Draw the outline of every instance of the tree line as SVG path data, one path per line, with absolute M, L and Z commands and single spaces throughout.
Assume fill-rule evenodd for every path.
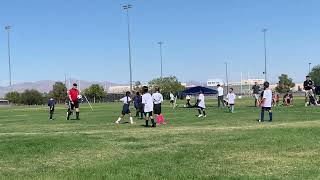
M 38 91 L 33 89 L 29 90 L 25 90 L 24 92 L 20 93 L 16 91 L 10 92 L 5 95 L 5 99 L 14 104 L 35 105 L 39 105 L 46 104 L 49 98 L 53 98 L 59 103 L 64 103 L 68 100 L 67 93 L 67 88 L 65 84 L 61 82 L 56 82 L 53 86 L 52 90 L 48 93 L 42 93 Z M 176 94 L 184 90 L 185 88 L 174 75 L 169 77 L 157 78 L 150 81 L 148 85 L 152 92 L 155 86 L 159 86 L 164 97 L 168 100 L 170 92 Z M 93 84 L 82 92 L 87 97 L 89 101 L 96 102 L 103 102 L 107 95 L 103 87 L 98 84 Z M 279 78 L 279 82 L 275 90 L 280 93 L 284 93 L 292 89 L 295 85 L 292 79 L 287 76 L 286 74 L 282 74 Z M 316 65 L 318 66 L 313 67 L 311 72 L 309 74 L 316 85 L 320 86 L 320 65 Z M 141 91 L 142 85 L 140 81 L 137 81 L 134 86 L 134 91 L 137 92 Z
M 25 90 L 24 92 L 20 93 L 16 91 L 14 91 L 10 92 L 5 95 L 5 99 L 9 101 L 9 102 L 13 104 L 34 105 L 42 105 L 47 103 L 48 99 L 53 98 L 55 99 L 57 103 L 65 103 L 68 99 L 67 91 L 68 91 L 66 86 L 64 83 L 60 82 L 56 82 L 53 86 L 52 90 L 48 93 L 42 93 L 38 91 L 33 89 L 29 90 Z M 106 93 L 103 88 L 103 87 L 97 84 L 93 84 L 88 88 L 84 90 L 83 94 L 89 99 L 95 102 L 97 99 L 97 101 L 101 101 L 106 97 Z

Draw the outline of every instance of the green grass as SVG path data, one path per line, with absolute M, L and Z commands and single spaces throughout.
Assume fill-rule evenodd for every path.
M 48 121 L 47 107 L 16 107 L 0 109 L 0 179 L 163 179 L 300 179 L 320 179 L 320 113 L 319 108 L 313 107 L 304 108 L 302 98 L 296 101 L 296 107 L 274 107 L 274 122 L 260 124 L 256 122 L 260 113 L 259 109 L 251 107 L 252 99 L 243 99 L 237 103 L 235 114 L 229 114 L 226 109 L 219 109 L 215 107 L 216 103 L 211 100 L 207 102 L 207 118 L 196 118 L 197 110 L 180 108 L 173 110 L 166 105 L 163 111 L 169 125 L 154 128 L 143 128 L 144 121 L 136 119 L 137 124 L 133 125 L 123 123 L 118 129 L 113 123 L 117 118 L 121 109 L 121 104 L 116 103 L 108 104 L 95 104 L 93 113 L 86 104 L 81 107 L 81 121 L 65 121 L 65 106 L 58 106 L 54 121 Z

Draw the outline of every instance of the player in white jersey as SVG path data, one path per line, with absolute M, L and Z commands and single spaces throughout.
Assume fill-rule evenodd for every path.
M 149 121 L 150 120 L 152 124 L 152 127 L 156 127 L 156 124 L 153 117 L 153 110 L 154 106 L 153 99 L 151 95 L 148 91 L 149 91 L 147 86 L 143 86 L 142 105 L 143 103 L 144 107 L 145 119 L 146 124 L 145 127 L 149 127 L 148 123 Z
M 269 82 L 265 82 L 264 85 L 264 89 L 261 103 L 260 105 L 262 109 L 261 110 L 261 117 L 259 121 L 260 122 L 264 122 L 264 119 L 265 111 L 268 111 L 269 113 L 269 122 L 272 122 L 273 118 L 272 109 L 272 92 L 269 88 L 270 85 Z

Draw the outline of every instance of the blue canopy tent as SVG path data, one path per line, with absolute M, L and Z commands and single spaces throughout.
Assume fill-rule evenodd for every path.
M 214 89 L 212 89 L 205 87 L 199 86 L 195 86 L 197 87 L 192 87 L 185 90 L 180 93 L 180 95 L 184 96 L 191 95 L 195 97 L 196 104 L 195 105 L 191 105 L 189 100 L 188 102 L 187 100 L 187 104 L 183 107 L 191 108 L 195 108 L 198 107 L 197 96 L 200 92 L 200 90 L 203 94 L 208 95 L 214 95 L 218 94 L 218 91 Z
M 205 87 L 199 86 L 195 86 L 197 87 L 192 87 L 185 90 L 181 92 L 181 95 L 185 96 L 188 95 L 196 95 L 200 93 L 201 90 L 204 93 L 202 94 L 209 95 L 213 95 L 218 94 L 218 91 L 214 89 L 212 89 Z

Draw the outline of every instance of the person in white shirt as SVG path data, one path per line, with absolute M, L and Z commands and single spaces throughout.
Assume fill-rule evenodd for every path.
M 206 109 L 205 102 L 205 97 L 202 91 L 201 90 L 198 98 L 198 107 L 199 117 L 198 115 L 199 119 L 201 117 L 206 117 L 205 107 Z
M 221 107 L 221 102 L 223 107 L 225 106 L 223 99 L 224 101 L 224 91 L 223 87 L 220 86 L 220 84 L 217 85 L 218 97 L 218 107 Z
M 269 118 L 270 118 L 269 122 L 272 122 L 273 118 L 272 109 L 272 92 L 269 88 L 269 82 L 265 82 L 264 84 L 264 88 L 265 90 L 263 92 L 262 100 L 260 104 L 261 108 L 262 106 L 261 113 L 261 120 L 260 118 L 259 122 L 264 122 L 264 117 L 265 111 L 268 111 L 269 113 Z
M 156 124 L 153 117 L 153 112 L 154 104 L 153 99 L 151 95 L 148 91 L 149 91 L 147 86 L 143 86 L 142 105 L 143 103 L 144 107 L 145 119 L 146 124 L 145 127 L 149 127 L 148 123 L 149 121 L 150 120 L 152 124 L 152 127 L 156 127 Z
M 171 91 L 170 94 L 170 103 L 173 108 L 174 105 L 175 97 L 173 93 Z
M 154 114 L 157 115 L 157 123 L 160 127 L 161 123 L 163 124 L 167 124 L 166 123 L 162 113 L 162 109 L 161 107 L 163 100 L 163 96 L 160 92 L 160 88 L 158 87 L 155 88 L 156 92 L 152 94 L 152 96 L 154 104 Z
M 131 94 L 128 90 L 126 93 L 126 96 L 119 100 L 122 101 L 124 103 L 123 106 L 122 112 L 120 116 L 116 122 L 114 123 L 119 124 L 122 118 L 127 114 L 130 116 L 130 123 L 133 124 L 133 120 L 132 115 L 130 109 L 130 104 L 131 100 L 130 96 Z
M 236 94 L 234 92 L 233 88 L 230 88 L 229 92 L 227 96 L 228 103 L 230 112 L 232 113 L 234 112 L 234 108 L 235 104 Z

